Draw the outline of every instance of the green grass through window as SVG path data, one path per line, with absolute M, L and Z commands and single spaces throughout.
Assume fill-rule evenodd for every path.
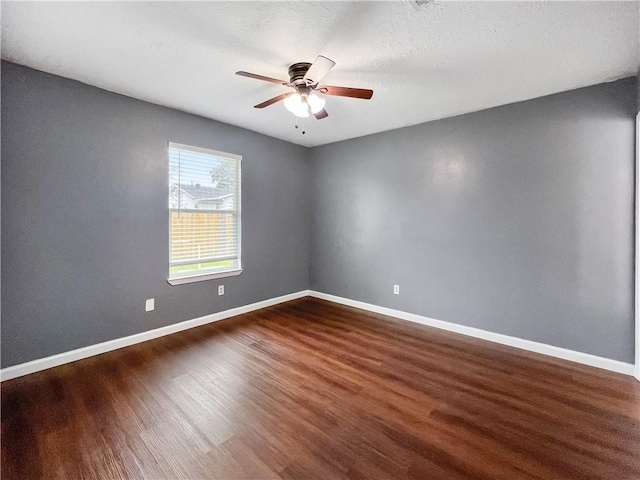
M 232 266 L 233 260 L 222 260 L 224 261 L 211 262 L 199 264 L 186 265 L 171 267 L 170 273 L 172 277 L 174 276 L 178 276 L 185 273 L 196 273 L 201 270 L 206 270 L 214 268 L 224 267 L 228 266 Z

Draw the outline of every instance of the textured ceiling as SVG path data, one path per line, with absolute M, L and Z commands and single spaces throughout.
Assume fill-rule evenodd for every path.
M 2 58 L 119 93 L 215 119 L 306 146 L 314 146 L 563 91 L 636 74 L 640 65 L 639 53 L 638 2 L 437 2 L 417 10 L 403 0 L 378 2 L 2 2 Z M 338 63 L 322 83 L 374 89 L 375 93 L 370 101 L 327 96 L 327 120 L 302 119 L 306 134 L 294 128 L 295 118 L 280 103 L 259 111 L 251 106 L 288 90 L 284 87 L 233 75 L 239 69 L 287 80 L 286 70 L 291 62 L 312 61 L 320 53 Z

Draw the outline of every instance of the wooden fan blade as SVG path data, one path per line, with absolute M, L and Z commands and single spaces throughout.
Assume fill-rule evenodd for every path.
M 316 89 L 317 90 L 324 94 L 330 95 L 364 99 L 371 99 L 373 94 L 373 90 L 346 87 L 334 86 L 321 86 Z
M 264 81 L 282 85 L 287 86 L 291 85 L 286 81 L 260 75 L 242 71 L 239 71 L 235 73 L 237 75 Z
M 316 59 L 308 70 L 303 78 L 308 85 L 315 85 L 335 66 L 335 62 L 325 57 L 320 55 Z
M 285 99 L 288 96 L 292 94 L 289 92 L 284 94 L 279 95 L 259 104 L 254 106 L 254 108 L 264 108 L 280 101 Z
M 315 118 L 319 120 L 328 117 L 328 114 L 326 110 L 324 109 L 322 109 L 322 110 L 315 114 L 314 113 Z

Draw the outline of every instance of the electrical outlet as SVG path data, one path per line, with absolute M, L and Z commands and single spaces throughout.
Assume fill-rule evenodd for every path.
M 153 311 L 155 307 L 155 303 L 154 298 L 149 298 L 151 299 L 146 299 L 145 304 L 145 310 L 146 312 Z
M 218 294 L 219 296 L 224 295 L 224 285 L 219 285 L 218 288 Z
M 393 293 L 397 295 L 399 295 L 399 285 L 394 285 L 393 288 Z

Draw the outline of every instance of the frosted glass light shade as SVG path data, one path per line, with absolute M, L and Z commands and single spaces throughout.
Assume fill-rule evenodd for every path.
M 326 102 L 324 98 L 322 98 L 314 93 L 310 93 L 307 97 L 307 103 L 311 109 L 311 113 L 315 114 L 321 111 L 324 107 Z
M 295 93 L 285 98 L 283 103 L 286 109 L 295 115 L 299 117 L 305 118 L 309 116 L 309 106 L 303 99 L 299 93 Z

